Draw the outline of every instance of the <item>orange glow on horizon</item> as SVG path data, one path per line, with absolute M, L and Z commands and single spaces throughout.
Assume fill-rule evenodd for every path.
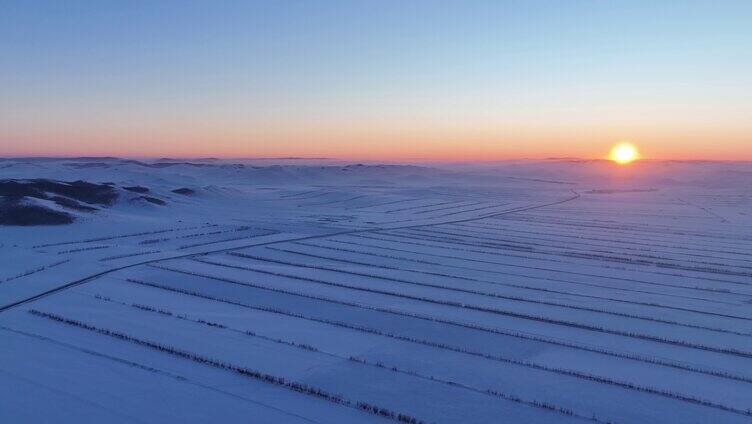
M 439 131 L 398 128 L 384 128 L 368 130 L 361 128 L 310 128 L 293 131 L 258 130 L 248 131 L 227 129 L 223 132 L 210 128 L 175 126 L 170 129 L 149 129 L 145 131 L 62 131 L 55 133 L 44 131 L 13 131 L 0 139 L 0 156 L 70 156 L 164 157 L 187 158 L 212 157 L 228 159 L 290 157 L 374 161 L 483 161 L 557 158 L 612 159 L 600 153 L 612 150 L 614 140 L 624 139 L 624 135 L 608 129 L 593 131 L 585 136 L 578 130 L 559 128 L 542 131 L 520 127 L 510 129 L 492 128 L 443 128 Z M 629 131 L 628 137 L 650 147 L 649 155 L 641 151 L 638 159 L 671 160 L 752 160 L 752 150 L 747 135 L 721 131 L 712 133 L 671 133 L 656 130 Z M 710 138 L 724 141 L 720 143 L 708 143 Z

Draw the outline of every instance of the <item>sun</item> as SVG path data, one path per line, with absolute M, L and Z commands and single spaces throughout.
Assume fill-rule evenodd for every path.
M 613 147 L 609 155 L 609 159 L 620 164 L 627 164 L 639 158 L 639 154 L 637 148 L 633 144 L 629 143 L 619 143 Z

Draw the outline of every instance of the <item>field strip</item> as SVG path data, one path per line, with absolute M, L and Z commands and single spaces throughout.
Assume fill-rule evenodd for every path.
M 406 229 L 383 230 L 382 233 L 423 240 L 470 246 L 496 250 L 514 251 L 538 256 L 515 256 L 522 258 L 548 262 L 552 262 L 585 266 L 596 268 L 616 269 L 647 274 L 663 275 L 740 285 L 744 286 L 749 284 L 735 280 L 711 277 L 706 274 L 718 275 L 743 279 L 748 276 L 752 277 L 752 272 L 735 272 L 703 267 L 684 267 L 663 262 L 655 262 L 643 260 L 631 260 L 627 258 L 604 255 L 566 252 L 541 251 L 522 244 L 517 245 L 490 241 L 483 241 L 471 242 L 473 237 L 462 235 L 433 235 L 418 228 L 410 228 Z M 684 274 L 661 271 L 652 271 L 651 268 L 683 271 L 703 275 Z M 625 264 L 646 268 L 624 268 Z
M 577 229 L 531 221 L 525 222 L 526 226 L 522 227 L 515 225 L 511 222 L 508 224 L 499 223 L 500 219 L 496 222 L 483 222 L 487 225 L 494 225 L 490 228 L 499 231 L 504 231 L 542 235 L 552 235 L 554 231 L 557 237 L 563 237 L 578 238 L 596 240 L 619 240 L 620 243 L 626 243 L 647 246 L 656 246 L 705 252 L 724 253 L 732 254 L 742 256 L 752 256 L 752 254 L 746 251 L 734 250 L 719 250 L 728 248 L 717 245 L 697 243 L 692 241 L 692 239 L 685 240 L 681 240 L 681 244 L 677 244 L 676 237 L 670 240 L 664 239 L 654 239 L 645 234 L 631 236 L 624 233 L 617 233 L 601 231 L 595 232 L 583 232 Z M 478 223 L 473 223 L 474 228 Z M 525 228 L 529 231 L 519 229 Z M 552 231 L 550 232 L 540 232 L 542 231 Z
M 192 380 L 187 377 L 149 366 L 127 359 L 122 358 L 88 349 L 79 347 L 72 344 L 41 335 L 14 329 L 0 325 L 0 329 L 17 334 L 43 341 L 61 347 L 83 353 L 92 356 L 105 359 L 131 367 L 137 368 L 173 379 L 179 382 L 199 387 L 203 389 L 212 391 L 246 402 L 250 403 L 279 412 L 286 415 L 297 418 L 310 423 L 322 423 L 294 413 L 250 398 L 226 391 L 214 386 L 208 385 Z
M 751 294 L 733 292 L 726 290 L 722 290 L 704 287 L 698 287 L 684 286 L 636 279 L 570 271 L 552 268 L 537 267 L 531 266 L 506 263 L 495 263 L 499 265 L 510 267 L 548 271 L 563 274 L 576 275 L 595 278 L 629 282 L 655 286 L 675 288 L 692 291 L 708 292 L 716 294 L 724 294 L 740 296 L 744 297 L 748 299 L 752 298 Z M 479 253 L 492 256 L 498 256 L 506 258 L 517 256 L 506 254 L 465 248 L 422 243 L 414 241 L 408 241 L 419 239 L 414 237 L 390 234 L 378 233 L 377 235 L 387 236 L 405 239 L 408 240 L 400 240 L 388 239 L 353 233 L 354 234 L 341 234 L 343 235 L 395 243 L 415 245 L 447 250 L 456 251 Z M 672 295 L 672 296 L 715 303 L 728 303 L 712 299 L 699 297 L 679 295 Z M 440 241 L 425 239 L 424 241 L 443 243 Z M 466 244 L 472 247 L 478 245 Z M 451 244 L 453 243 L 442 242 L 445 244 Z
M 375 234 L 410 240 L 426 241 L 454 246 L 466 246 L 478 249 L 486 249 L 488 250 L 459 249 L 478 253 L 482 253 L 514 258 L 524 259 L 557 264 L 574 265 L 591 268 L 598 270 L 613 270 L 626 271 L 649 275 L 664 275 L 708 282 L 715 282 L 746 287 L 748 285 L 740 281 L 657 271 L 650 271 L 645 269 L 627 268 L 622 265 L 630 265 L 629 261 L 618 260 L 606 261 L 595 261 L 596 257 L 589 255 L 568 255 L 552 253 L 537 252 L 531 248 L 523 249 L 516 246 L 503 243 L 479 242 L 473 243 L 456 237 L 436 236 L 410 233 L 410 229 L 382 230 L 373 230 Z M 653 282 L 650 284 L 694 290 L 706 291 L 752 297 L 752 293 L 739 292 L 724 288 L 717 288 L 706 286 L 681 286 L 664 283 Z
M 307 252 L 267 247 L 267 249 L 282 252 L 339 262 L 376 268 L 429 275 L 507 287 L 518 288 L 540 292 L 562 294 L 571 296 L 613 301 L 637 305 L 641 303 L 626 300 L 588 295 L 583 295 L 561 291 L 491 281 L 461 276 L 381 265 L 312 254 Z M 661 323 L 736 335 L 747 336 L 752 336 L 751 333 L 686 323 L 649 316 L 625 313 L 609 310 L 549 301 L 495 293 L 464 289 L 460 291 L 487 296 L 523 302 L 535 303 L 600 313 Z M 700 311 L 691 311 L 697 313 L 712 316 L 717 316 L 717 314 L 707 313 Z M 454 287 L 436 285 L 439 289 L 454 289 Z M 227 254 L 242 256 L 244 254 L 233 252 Z M 645 302 L 643 306 L 653 306 Z M 433 263 L 439 267 L 443 264 Z M 752 317 L 744 320 L 752 321 Z M 377 279 L 382 276 L 372 276 Z M 315 245 L 307 245 L 311 246 L 320 247 Z
M 717 259 L 746 262 L 752 263 L 752 259 L 735 258 L 724 256 L 716 256 L 704 254 L 680 252 L 676 250 L 689 250 L 704 251 L 699 249 L 695 249 L 679 246 L 671 246 L 655 244 L 625 241 L 622 239 L 611 239 L 587 237 L 580 235 L 576 235 L 541 233 L 520 230 L 508 229 L 501 229 L 490 227 L 467 224 L 448 224 L 449 227 L 456 230 L 467 231 L 473 233 L 489 235 L 489 230 L 500 236 L 513 237 L 525 240 L 530 240 L 559 243 L 574 244 L 603 248 L 611 248 L 622 249 L 632 251 L 646 251 L 694 257 Z M 602 241 L 611 244 L 603 244 L 591 243 L 580 241 L 573 241 L 572 239 L 579 240 Z M 513 235 L 512 233 L 518 233 L 531 234 L 540 236 L 557 237 L 553 238 L 536 237 L 528 235 Z M 675 250 L 657 250 L 653 247 L 661 247 Z M 640 247 L 627 247 L 620 245 L 635 246 Z
M 667 234 L 665 238 L 660 230 L 669 229 L 675 229 L 674 227 L 648 228 L 639 225 L 631 227 L 624 224 L 617 225 L 587 221 L 567 220 L 559 216 L 525 214 L 520 216 L 494 219 L 490 224 L 506 227 L 522 222 L 528 225 L 540 228 L 557 228 L 569 231 L 587 231 L 593 234 L 624 237 L 631 239 L 643 239 L 654 242 L 688 241 L 693 245 L 701 247 L 708 247 L 708 242 L 729 247 L 738 247 L 740 243 L 723 238 L 712 241 L 699 239 L 693 234 L 684 233 L 678 234 Z
M 393 365 L 372 362 L 362 358 L 337 354 L 306 343 L 266 336 L 260 333 L 255 328 L 243 329 L 235 328 L 227 325 L 205 320 L 201 318 L 194 319 L 184 315 L 176 314 L 160 306 L 136 304 L 130 304 L 108 298 L 99 298 L 103 301 L 116 303 L 123 306 L 174 318 L 209 327 L 221 329 L 245 336 L 256 338 L 339 359 L 402 374 L 427 381 L 435 382 L 485 395 L 544 409 L 552 409 L 565 415 L 586 419 L 591 419 L 591 417 L 577 414 L 566 408 L 539 401 L 525 399 L 491 389 L 478 388 L 460 382 L 442 379 L 435 376 L 427 376 L 414 371 L 401 369 Z M 459 353 L 470 354 L 459 348 L 443 346 L 424 341 L 409 340 L 408 338 L 386 335 L 377 331 L 364 328 L 359 328 L 358 330 L 369 334 L 391 338 L 404 342 L 414 343 L 435 348 L 440 348 Z M 302 319 L 355 331 L 357 327 L 343 323 L 338 325 L 323 321 L 304 317 L 296 314 L 280 312 L 280 314 L 298 319 Z M 515 365 L 523 365 L 521 361 L 508 360 L 499 357 L 494 360 Z M 632 388 L 639 387 L 626 383 L 619 383 L 611 383 L 626 388 Z M 564 371 L 564 375 L 582 377 L 578 374 Z M 493 359 L 489 355 L 471 354 L 488 359 Z M 542 367 L 537 367 L 536 369 L 552 372 L 556 372 Z M 248 306 L 249 308 L 269 312 L 269 311 Z M 603 379 L 603 382 L 612 380 Z
M 752 358 L 752 352 L 747 350 L 702 344 L 684 340 L 610 328 L 567 320 L 552 318 L 540 315 L 518 312 L 480 305 L 473 305 L 458 301 L 437 299 L 373 288 L 369 288 L 334 282 L 275 271 L 270 271 L 262 269 L 224 263 L 201 259 L 192 260 L 214 266 L 231 268 L 286 278 L 304 282 L 371 293 L 456 308 L 504 316 L 519 319 L 595 332 L 671 345 L 680 346 L 688 348 L 747 358 Z
M 417 327 L 407 331 L 380 324 L 379 320 L 354 321 L 343 317 L 350 316 L 345 310 L 322 315 L 320 309 L 314 309 L 298 307 L 291 310 L 288 304 L 281 302 L 269 304 L 256 301 L 256 297 L 248 297 L 248 307 L 236 305 L 240 308 L 248 309 L 251 315 L 234 312 L 230 315 L 213 315 L 214 307 L 205 302 L 217 301 L 230 305 L 241 302 L 236 299 L 230 300 L 188 290 L 176 282 L 176 287 L 172 288 L 159 285 L 166 291 L 181 293 L 197 298 L 189 302 L 165 294 L 156 296 L 167 302 L 168 308 L 173 307 L 184 315 L 193 315 L 201 320 L 219 319 L 221 323 L 245 328 L 246 323 L 254 322 L 257 328 L 283 338 L 291 335 L 285 330 L 291 326 L 304 328 L 303 336 L 298 341 L 316 346 L 325 346 L 346 356 L 353 356 L 353 346 L 372 344 L 366 341 L 372 335 L 387 337 L 398 342 L 385 340 L 377 342 L 379 346 L 388 344 L 390 349 L 411 352 L 417 350 L 430 357 L 449 355 L 446 350 L 457 353 L 471 355 L 480 375 L 489 375 L 482 370 L 490 367 L 495 370 L 491 363 L 483 365 L 481 363 L 487 360 L 522 366 L 519 372 L 528 373 L 523 369 L 532 369 L 524 364 L 542 365 L 546 369 L 553 369 L 565 371 L 562 375 L 568 375 L 571 370 L 580 376 L 598 374 L 610 381 L 619 381 L 635 383 L 640 386 L 660 388 L 676 391 L 669 382 L 680 376 L 686 388 L 691 387 L 692 396 L 727 403 L 730 399 L 719 395 L 717 391 L 699 392 L 695 390 L 706 383 L 700 374 L 677 373 L 678 369 L 657 369 L 648 364 L 638 362 L 620 363 L 622 367 L 618 372 L 606 371 L 597 365 L 592 366 L 606 360 L 614 360 L 607 356 L 595 357 L 591 354 L 587 366 L 579 355 L 576 361 L 569 354 L 571 361 L 549 360 L 538 360 L 511 355 L 488 346 L 457 343 L 458 339 L 452 337 L 431 337 L 431 332 L 422 331 Z M 488 387 L 507 392 L 517 385 L 502 384 L 498 387 L 495 382 L 497 377 L 482 378 L 486 382 L 478 385 L 474 377 L 463 373 L 447 372 L 442 368 L 438 373 L 446 376 L 451 380 L 464 382 L 476 387 Z M 437 376 L 431 367 L 423 368 L 419 359 L 410 357 L 411 359 L 398 361 L 404 369 L 419 370 L 425 374 Z M 142 305 L 136 305 L 144 295 L 149 296 L 147 301 L 157 312 L 161 312 L 160 301 L 153 298 L 154 294 L 139 293 L 134 296 L 132 293 L 125 296 L 138 308 Z M 728 382 L 734 386 L 723 390 L 731 390 L 740 394 L 739 399 L 733 400 L 733 404 L 742 407 L 748 403 L 749 397 L 741 394 L 748 390 L 747 386 Z M 581 383 L 569 381 L 570 389 L 578 393 L 585 388 L 578 389 L 570 386 L 586 383 L 590 379 L 585 377 Z M 374 361 L 389 363 L 389 356 L 381 360 L 380 355 L 373 355 Z M 552 400 L 554 404 L 573 405 L 556 397 Z M 471 359 L 445 358 L 449 362 L 465 362 Z M 428 346 L 430 352 L 433 347 L 442 351 L 431 353 L 416 345 Z M 636 377 L 646 373 L 652 376 L 647 382 Z M 445 328 L 440 331 L 442 336 L 453 329 Z M 147 282 L 145 289 L 156 288 Z M 403 342 L 417 344 L 412 347 L 406 346 Z M 509 340 L 498 340 L 508 346 Z M 403 317 L 402 321 L 409 321 L 413 318 Z M 430 324 L 437 328 L 445 326 L 437 324 Z M 541 376 L 533 379 L 546 379 L 549 377 Z M 350 340 L 344 346 L 341 340 Z M 301 320 L 306 322 L 294 323 L 292 321 Z M 86 296 L 93 297 L 93 293 L 89 292 Z M 371 352 L 361 352 L 369 356 Z M 533 346 L 540 343 L 532 342 Z M 196 288 L 201 289 L 200 283 Z M 499 376 L 502 380 L 507 377 Z M 524 379 L 529 377 L 517 376 Z M 360 352 L 354 348 L 356 353 Z
M 664 266 L 664 264 L 648 261 L 655 260 L 671 261 L 676 263 L 665 263 L 665 267 L 685 267 L 692 271 L 685 263 L 693 264 L 710 265 L 719 267 L 748 269 L 752 270 L 752 266 L 736 264 L 702 261 L 704 260 L 682 259 L 656 255 L 648 252 L 675 254 L 698 257 L 703 255 L 694 255 L 683 253 L 679 253 L 632 248 L 620 248 L 615 246 L 599 245 L 588 243 L 569 243 L 559 240 L 552 240 L 538 239 L 544 241 L 566 243 L 566 248 L 562 245 L 549 244 L 512 237 L 500 235 L 496 237 L 487 237 L 489 232 L 481 232 L 463 229 L 453 231 L 464 231 L 460 233 L 421 229 L 412 230 L 422 233 L 445 235 L 459 237 L 463 240 L 472 239 L 526 245 L 533 247 L 533 251 L 543 254 L 570 254 L 574 257 L 585 257 L 594 256 L 599 258 L 605 258 L 601 256 L 588 253 L 593 252 L 600 254 L 619 255 L 623 256 L 604 256 L 606 258 L 613 258 L 626 261 L 631 264 L 657 266 Z M 571 246 L 571 244 L 581 244 L 591 247 L 585 248 Z M 638 253 L 631 253 L 627 251 L 633 251 Z M 734 260 L 728 258 L 720 259 Z M 703 256 L 707 258 L 713 257 Z
M 459 329 L 474 331 L 568 348 L 621 359 L 627 359 L 649 364 L 667 367 L 741 382 L 752 383 L 752 376 L 745 376 L 722 370 L 715 370 L 698 365 L 670 359 L 627 352 L 622 352 L 570 341 L 566 339 L 558 339 L 527 332 L 485 326 L 473 323 L 453 321 L 448 319 L 388 308 L 357 303 L 298 292 L 208 275 L 198 275 L 177 269 L 158 267 L 162 270 L 196 276 L 238 286 L 245 289 L 250 288 L 333 304 L 368 311 L 398 316 L 404 319 L 411 319 L 455 327 Z M 189 289 L 135 279 L 126 279 L 128 283 L 159 289 L 246 308 L 334 325 L 358 329 L 367 328 L 360 325 L 354 326 L 343 321 L 317 318 L 279 308 L 252 305 L 236 300 L 210 295 Z M 380 333 L 385 331 L 370 329 Z
M 165 315 L 217 329 L 234 332 L 241 335 L 260 338 L 264 340 L 289 346 L 318 354 L 322 354 L 345 360 L 351 360 L 367 366 L 376 367 L 426 380 L 431 380 L 483 394 L 502 397 L 507 400 L 513 399 L 511 396 L 492 388 L 479 388 L 460 381 L 448 380 L 435 376 L 429 377 L 413 369 L 401 369 L 393 364 L 378 362 L 373 362 L 363 358 L 343 355 L 325 350 L 318 346 L 293 340 L 266 336 L 258 333 L 258 328 L 241 329 L 216 322 L 207 321 L 202 318 L 190 318 L 185 315 L 178 315 L 160 306 L 132 304 L 114 301 L 124 306 L 130 307 L 160 315 L 166 319 Z M 646 386 L 564 369 L 541 366 L 530 362 L 511 359 L 500 356 L 487 356 L 468 353 L 474 356 L 534 370 L 570 377 L 587 382 L 599 383 L 653 395 L 658 395 L 679 400 L 694 402 L 715 404 L 715 402 L 701 399 L 695 396 L 683 395 Z M 460 349 L 443 346 L 421 340 L 400 340 L 433 348 L 437 348 L 455 353 L 466 354 Z M 566 415 L 572 415 L 572 411 L 567 408 L 555 407 Z M 532 406 L 538 406 L 543 402 L 531 401 L 522 402 Z M 722 410 L 730 406 L 719 404 Z M 518 396 L 515 401 L 522 401 Z
M 752 273 L 745 271 L 697 266 L 693 264 L 721 266 L 728 268 L 738 268 L 752 270 L 751 266 L 720 264 L 716 262 L 710 262 L 686 260 L 681 261 L 671 258 L 648 255 L 625 254 L 621 252 L 587 249 L 578 249 L 562 250 L 565 248 L 558 246 L 550 246 L 537 243 L 514 242 L 514 241 L 482 236 L 444 231 L 433 229 L 417 228 L 409 231 L 421 233 L 436 234 L 440 236 L 460 237 L 458 240 L 486 240 L 492 243 L 504 242 L 509 243 L 520 243 L 539 247 L 533 248 L 533 252 L 546 255 L 562 256 L 624 263 L 635 265 L 665 268 L 696 272 L 752 277 Z M 737 284 L 750 285 L 740 282 L 733 282 Z M 652 261 L 650 259 L 662 260 L 662 262 Z M 667 261 L 675 261 L 680 263 L 665 262 Z M 613 255 L 626 255 L 624 256 L 611 256 Z
M 91 275 L 59 286 L 52 289 L 46 290 L 40 293 L 5 305 L 0 306 L 0 313 L 38 299 L 46 297 L 67 289 L 91 282 L 102 276 L 107 275 L 116 271 L 146 264 L 155 263 L 168 260 L 202 255 L 246 248 L 256 246 L 267 245 L 293 241 L 299 241 L 330 237 L 337 235 L 360 233 L 374 231 L 374 229 L 355 229 L 326 234 L 297 237 L 289 239 L 263 242 L 241 246 L 236 246 L 231 248 L 219 249 L 204 252 L 179 255 L 168 258 L 154 259 L 126 265 L 99 272 Z M 521 207 L 499 212 L 492 216 L 499 216 L 506 214 L 519 212 L 556 205 L 575 200 L 580 198 L 580 194 L 571 189 L 573 196 L 552 202 Z M 468 218 L 452 221 L 450 222 L 468 222 L 487 218 L 488 216 L 480 217 Z M 439 223 L 425 223 L 407 227 L 417 227 L 435 225 Z
M 629 226 L 623 224 L 619 225 L 614 225 L 596 224 L 592 222 L 585 222 L 565 221 L 561 219 L 549 219 L 546 221 L 536 220 L 533 215 L 528 215 L 527 217 L 499 218 L 504 221 L 543 223 L 584 228 L 592 228 L 608 232 L 625 232 L 630 235 L 641 236 L 635 233 L 649 233 L 650 235 L 683 236 L 697 237 L 716 240 L 717 243 L 722 243 L 739 247 L 739 242 L 743 242 L 747 243 L 752 242 L 752 238 L 727 234 L 723 235 L 715 235 L 704 233 L 693 232 L 690 230 L 677 230 L 671 227 L 657 228 Z
M 550 282 L 601 288 L 607 291 L 613 290 L 645 294 L 676 297 L 670 294 L 623 288 L 547 277 L 485 269 L 456 265 L 450 265 L 446 262 L 437 262 L 426 260 L 425 257 L 447 259 L 458 261 L 495 265 L 506 265 L 502 263 L 458 256 L 442 255 L 388 247 L 330 239 L 323 239 L 324 242 L 342 244 L 364 248 L 376 249 L 420 256 L 422 258 L 410 258 L 393 254 L 376 253 L 372 251 L 330 246 L 324 246 L 320 244 L 301 242 L 291 242 L 290 244 L 327 249 L 341 252 L 352 253 L 400 261 L 423 264 L 510 277 L 518 277 L 533 280 L 537 282 L 545 281 Z M 555 290 L 546 287 L 542 287 L 496 282 L 492 284 L 510 287 L 531 290 L 612 301 L 701 314 L 712 316 L 751 321 L 752 317 L 746 317 L 690 308 L 682 306 L 658 304 L 653 301 L 646 302 L 579 293 Z M 733 303 L 720 302 L 724 304 L 737 305 Z
M 159 342 L 133 337 L 123 333 L 102 328 L 86 323 L 68 319 L 62 316 L 43 312 L 32 309 L 28 311 L 33 315 L 114 338 L 120 340 L 132 343 L 146 348 L 205 365 L 235 373 L 258 381 L 328 401 L 341 406 L 360 410 L 368 413 L 372 413 L 399 422 L 420 424 L 424 422 L 405 414 L 396 412 L 360 401 L 354 401 L 309 385 L 241 366 L 199 355 L 192 352 L 177 349 L 170 346 L 164 345 Z

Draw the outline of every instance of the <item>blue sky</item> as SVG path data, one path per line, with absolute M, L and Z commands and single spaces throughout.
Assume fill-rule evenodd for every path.
M 264 156 L 297 155 L 358 157 L 535 156 L 598 156 L 617 140 L 630 139 L 654 157 L 723 157 L 743 153 L 752 158 L 749 135 L 752 125 L 752 33 L 750 1 L 340 1 L 0 1 L 0 154 L 80 154 Z

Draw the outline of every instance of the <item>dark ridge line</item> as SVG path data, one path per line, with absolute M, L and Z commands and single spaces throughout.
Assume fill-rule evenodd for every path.
M 412 201 L 421 200 L 420 198 L 410 198 L 408 199 L 404 199 L 393 201 L 382 203 L 378 203 L 371 205 L 367 206 L 355 207 L 345 207 L 344 210 L 361 210 L 381 206 Z M 377 211 L 368 211 L 366 212 L 379 213 L 384 213 Z
M 301 197 L 291 197 L 284 200 L 305 200 L 313 198 L 321 197 L 326 195 L 336 193 L 336 191 L 335 191 L 324 190 L 319 193 L 311 196 Z
M 0 284 L 3 284 L 9 282 L 31 275 L 47 270 L 66 263 L 70 261 L 70 259 L 66 259 L 58 261 L 48 264 L 42 265 L 30 270 L 27 270 L 13 276 L 5 278 L 4 280 L 0 280 Z
M 274 235 L 280 233 L 277 231 L 266 232 L 268 233 L 247 235 L 219 240 L 198 243 L 179 246 L 176 250 L 183 250 L 185 249 L 221 243 L 246 239 L 250 239 L 260 237 Z M 242 231 L 240 230 L 235 230 L 234 232 Z
M 446 210 L 459 208 L 460 207 L 468 207 L 477 205 L 485 203 L 484 201 L 471 201 L 470 204 L 459 205 L 455 206 L 451 206 L 434 209 L 416 212 L 411 215 L 420 215 L 422 214 L 434 212 Z M 467 202 L 463 202 L 461 203 L 465 203 Z
M 154 254 L 160 253 L 163 251 L 159 250 L 153 250 L 149 251 L 139 252 L 133 253 L 123 254 L 105 257 L 99 259 L 100 263 L 102 261 L 107 261 L 120 259 L 132 257 L 139 256 Z
M 136 237 L 145 235 L 158 234 L 170 232 L 189 230 L 216 226 L 216 224 L 209 225 L 205 225 L 179 228 L 174 228 L 162 230 L 148 231 L 121 235 L 102 237 L 82 240 L 65 242 L 58 242 L 54 243 L 30 246 L 35 249 L 38 248 L 58 246 L 72 244 L 79 244 L 123 238 Z
M 347 202 L 361 198 L 370 196 L 368 195 L 359 195 L 349 198 L 345 199 L 335 200 L 327 202 L 308 204 L 304 204 L 302 205 L 307 207 L 311 206 L 320 206 L 333 204 L 338 203 Z
M 305 191 L 300 193 L 296 193 L 284 195 L 279 196 L 280 199 L 284 199 L 293 198 L 300 196 L 306 196 L 304 195 L 315 193 L 319 191 L 320 190 L 311 190 L 309 191 Z
M 107 245 L 103 246 L 95 246 L 79 248 L 61 251 L 58 251 L 57 254 L 60 255 L 67 254 L 76 253 L 84 251 L 96 250 L 105 249 L 113 247 L 112 245 Z
M 506 206 L 510 204 L 510 202 L 506 202 L 508 203 L 503 203 L 482 207 L 471 209 L 464 210 L 438 215 L 431 216 L 432 219 L 439 218 L 443 218 L 448 216 L 452 216 L 464 213 L 475 212 L 475 211 L 484 210 L 501 207 Z
M 455 207 L 460 207 L 463 205 L 457 205 L 459 203 L 467 203 L 467 201 L 447 201 L 449 202 L 444 202 L 426 205 L 413 206 L 404 208 L 389 210 L 382 212 L 387 214 L 391 213 L 409 210 L 420 209 L 443 205 L 452 204 L 456 205 Z

